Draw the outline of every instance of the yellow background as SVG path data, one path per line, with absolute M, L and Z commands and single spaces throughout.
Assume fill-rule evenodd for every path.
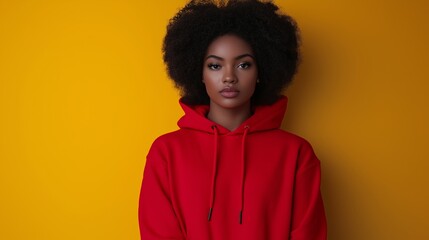
M 178 95 L 165 75 L 160 49 L 167 21 L 186 1 L 86 0 L 63 1 L 45 0 L 0 0 L 0 239 L 10 240 L 19 239 L 49 240 L 58 239 L 138 239 L 137 203 L 145 156 L 152 141 L 159 135 L 176 128 L 176 121 L 182 114 L 177 103 Z M 429 179 L 428 108 L 429 4 L 425 0 L 394 1 L 381 0 L 319 1 L 297 0 L 278 1 L 279 5 L 299 22 L 303 40 L 303 63 L 293 85 L 286 91 L 291 101 L 283 128 L 306 137 L 313 145 L 323 165 L 323 192 L 329 224 L 329 236 L 331 240 L 429 239 Z

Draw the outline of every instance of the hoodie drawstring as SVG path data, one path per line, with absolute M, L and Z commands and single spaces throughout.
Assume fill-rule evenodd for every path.
M 212 127 L 214 134 L 214 155 L 213 160 L 212 177 L 211 188 L 210 203 L 208 215 L 208 221 L 210 221 L 212 216 L 214 204 L 215 195 L 216 179 L 217 172 L 218 152 L 218 143 L 219 133 L 217 128 L 214 124 Z M 249 131 L 249 127 L 247 124 L 244 128 L 244 131 L 242 139 L 241 154 L 241 173 L 240 206 L 239 218 L 239 222 L 241 225 L 243 221 L 244 199 L 244 194 L 245 174 L 245 166 L 246 168 L 245 162 L 246 156 L 245 154 L 246 150 L 245 145 L 246 147 L 246 138 Z
M 245 161 L 246 157 L 245 153 L 246 148 L 245 150 L 246 137 L 248 133 L 249 129 L 249 126 L 247 125 L 243 128 L 245 129 L 243 135 L 242 141 L 242 145 L 241 164 L 242 165 L 241 168 L 242 172 L 241 173 L 241 206 L 239 216 L 239 223 L 242 224 L 243 211 L 244 207 L 244 191 L 245 173 L 245 166 L 246 168 Z
M 213 124 L 212 128 L 214 132 L 214 155 L 212 173 L 211 191 L 210 202 L 210 206 L 208 214 L 208 221 L 212 220 L 211 219 L 212 214 L 213 210 L 215 194 L 215 187 L 217 170 L 218 152 L 218 130 L 216 126 L 214 125 Z

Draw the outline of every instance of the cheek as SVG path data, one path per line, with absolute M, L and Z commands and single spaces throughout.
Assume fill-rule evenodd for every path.
M 252 70 L 254 71 L 249 71 L 243 72 L 240 74 L 239 79 L 241 79 L 243 85 L 250 86 L 248 87 L 254 86 L 256 85 L 257 77 L 258 79 L 258 74 L 257 70 Z
M 206 70 L 207 69 L 203 70 L 203 79 L 206 80 L 216 80 L 220 77 L 222 76 L 221 71 L 216 71 Z
M 217 86 L 217 77 L 215 73 L 216 72 L 210 71 L 203 71 L 203 78 L 205 87 L 207 92 L 209 93 L 215 91 Z
M 220 71 L 203 71 L 203 79 L 206 86 L 206 88 L 210 86 L 213 86 L 220 83 L 222 78 L 222 75 Z
M 202 74 L 202 78 L 205 82 L 206 80 L 207 78 L 208 80 L 209 75 L 207 71 L 205 70 L 203 70 Z
M 248 88 L 249 93 L 253 94 L 254 93 L 257 86 L 257 81 L 258 75 L 257 77 L 257 72 L 256 72 L 249 76 L 249 77 L 246 82 L 247 83 L 246 86 L 247 90 Z

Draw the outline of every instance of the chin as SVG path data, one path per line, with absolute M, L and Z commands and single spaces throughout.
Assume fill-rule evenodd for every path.
M 247 106 L 248 105 L 250 105 L 250 100 L 247 100 L 247 101 L 235 98 L 231 98 L 227 99 L 222 99 L 221 101 L 217 101 L 214 103 L 221 107 L 227 109 L 235 109 Z

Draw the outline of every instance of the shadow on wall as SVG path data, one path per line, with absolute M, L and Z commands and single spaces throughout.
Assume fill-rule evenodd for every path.
M 344 156 L 337 152 L 338 146 L 333 142 L 329 140 L 335 133 L 331 132 L 332 126 L 328 127 L 325 123 L 331 118 L 336 118 L 335 114 L 341 114 L 333 112 L 329 113 L 330 103 L 340 101 L 342 99 L 337 99 L 333 91 L 341 91 L 337 85 L 339 81 L 344 81 L 336 71 L 338 71 L 331 61 L 335 57 L 335 61 L 339 61 L 343 56 L 334 56 L 329 50 L 332 44 L 327 40 L 323 41 L 325 37 L 314 32 L 314 36 L 307 36 L 308 38 L 303 40 L 302 55 L 302 61 L 297 75 L 294 80 L 285 93 L 289 99 L 287 112 L 282 123 L 282 129 L 289 131 L 307 139 L 312 145 L 316 153 L 322 164 L 322 191 L 328 223 L 328 227 L 329 239 L 335 240 L 346 239 L 350 239 L 350 233 L 355 231 L 349 228 L 355 224 L 346 222 L 356 213 L 351 212 L 358 209 L 358 203 L 352 203 L 347 200 L 353 198 L 342 199 L 346 196 L 353 196 L 353 188 L 345 173 L 341 171 L 341 167 L 337 163 L 344 162 Z M 333 80 L 333 76 L 339 76 Z

